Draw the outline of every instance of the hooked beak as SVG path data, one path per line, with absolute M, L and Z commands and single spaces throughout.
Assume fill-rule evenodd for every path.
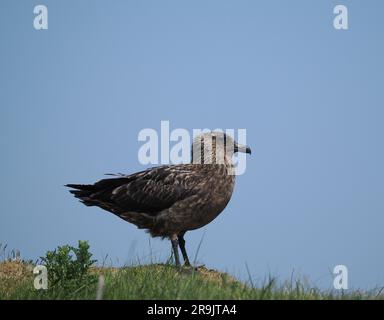
M 235 146 L 234 150 L 235 152 L 239 152 L 244 153 L 251 154 L 251 150 L 249 146 L 243 145 L 236 143 L 235 142 Z

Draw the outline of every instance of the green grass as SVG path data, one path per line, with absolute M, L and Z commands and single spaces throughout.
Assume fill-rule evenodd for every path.
M 22 261 L 19 254 L 14 251 L 6 251 L 6 246 L 0 246 L 0 300 L 9 299 L 95 299 L 98 292 L 102 292 L 102 299 L 220 299 L 298 299 L 302 300 L 347 299 L 384 299 L 383 288 L 376 290 L 368 291 L 348 290 L 344 292 L 336 291 L 324 291 L 312 286 L 302 279 L 293 279 L 280 284 L 275 278 L 270 276 L 262 283 L 254 284 L 250 275 L 247 283 L 239 281 L 229 274 L 201 267 L 197 268 L 177 268 L 172 263 L 141 265 L 132 265 L 121 268 L 93 266 L 96 260 L 92 260 L 92 254 L 86 241 L 78 241 L 78 247 L 65 245 L 48 252 L 34 263 L 30 261 Z M 34 285 L 34 275 L 32 271 L 36 263 L 45 265 L 48 271 L 48 290 L 35 290 Z M 100 291 L 97 280 L 104 277 L 104 286 Z
M 97 275 L 103 274 L 105 278 L 105 284 L 103 292 L 103 299 L 305 299 L 380 299 L 384 298 L 379 292 L 361 292 L 357 291 L 341 294 L 333 292 L 325 292 L 304 285 L 300 281 L 280 286 L 276 284 L 276 280 L 271 278 L 265 284 L 256 288 L 251 285 L 240 282 L 227 274 L 201 268 L 197 271 L 190 269 L 178 269 L 173 266 L 165 264 L 155 264 L 151 265 L 132 266 L 119 269 L 113 268 L 93 268 L 90 272 Z M 6 278 L 0 278 L 0 299 L 96 299 L 97 283 L 86 286 L 75 288 L 63 288 L 59 287 L 36 291 L 33 286 L 33 276 L 26 264 L 11 262 L 15 264 L 22 264 L 17 267 L 24 271 L 14 272 L 13 276 Z

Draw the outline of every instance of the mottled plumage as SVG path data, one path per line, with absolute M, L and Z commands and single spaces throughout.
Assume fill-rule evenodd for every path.
M 160 166 L 129 175 L 116 175 L 112 178 L 100 180 L 94 184 L 87 185 L 69 184 L 70 192 L 87 206 L 98 206 L 135 225 L 139 228 L 148 230 L 152 236 L 166 237 L 171 238 L 177 264 L 179 264 L 177 245 L 181 248 L 185 262 L 189 266 L 189 261 L 185 249 L 185 242 L 183 237 L 185 232 L 199 228 L 207 224 L 217 217 L 226 206 L 230 199 L 234 188 L 235 178 L 233 174 L 232 157 L 233 153 L 237 151 L 250 153 L 250 149 L 246 147 L 237 145 L 230 137 L 219 133 L 209 133 L 199 137 L 194 141 L 192 151 L 193 164 L 185 164 Z M 227 148 L 228 144 L 234 148 Z

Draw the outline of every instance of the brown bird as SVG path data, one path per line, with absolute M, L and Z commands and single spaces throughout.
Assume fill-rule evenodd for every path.
M 77 184 L 69 184 L 65 186 L 72 188 L 71 193 L 83 203 L 88 206 L 97 206 L 112 213 L 142 229 L 146 229 L 153 237 L 170 238 L 176 265 L 180 265 L 178 248 L 179 246 L 185 263 L 189 267 L 190 263 L 185 247 L 184 235 L 188 231 L 200 228 L 208 224 L 222 212 L 231 198 L 235 181 L 234 168 L 232 160 L 233 154 L 237 152 L 251 153 L 250 147 L 240 145 L 229 136 L 221 132 L 209 132 L 201 135 L 194 140 L 192 146 L 192 160 L 191 164 L 168 165 L 151 168 L 147 170 L 129 175 L 117 174 L 114 178 L 104 179 L 92 184 L 85 185 Z

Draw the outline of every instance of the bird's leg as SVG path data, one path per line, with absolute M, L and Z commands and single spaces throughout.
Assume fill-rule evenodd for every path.
M 176 235 L 172 235 L 171 239 L 172 247 L 175 259 L 176 266 L 178 267 L 180 266 L 180 262 L 178 249 L 179 243 L 177 235 L 175 234 Z
M 187 253 L 185 247 L 185 243 L 184 234 L 186 233 L 183 233 L 178 235 L 178 240 L 179 244 L 183 257 L 184 261 L 184 265 L 187 266 L 191 266 Z

